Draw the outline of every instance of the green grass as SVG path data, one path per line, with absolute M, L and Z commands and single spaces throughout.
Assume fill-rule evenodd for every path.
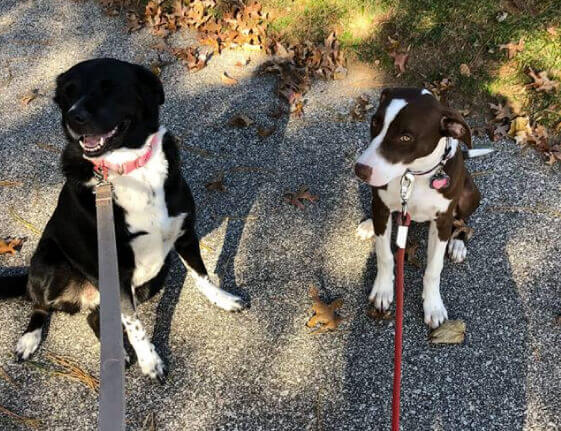
M 393 62 L 388 54 L 389 48 L 388 36 L 398 40 L 403 50 L 411 44 L 411 54 L 407 72 L 399 79 L 406 85 L 417 85 L 447 77 L 452 79 L 455 85 L 451 101 L 480 107 L 493 98 L 505 99 L 515 103 L 534 118 L 539 118 L 546 126 L 553 126 L 561 121 L 561 91 L 547 96 L 524 87 L 530 80 L 524 72 L 528 66 L 538 70 L 548 70 L 549 76 L 561 80 L 561 14 L 558 0 L 473 0 L 469 1 L 437 0 L 262 0 L 265 9 L 273 11 L 274 20 L 271 29 L 281 37 L 292 42 L 307 40 L 320 41 L 335 29 L 344 47 L 351 57 L 368 62 L 379 60 L 383 73 L 393 74 Z M 499 51 L 498 46 L 518 39 L 525 38 L 525 50 L 509 61 L 505 51 Z M 459 73 L 461 63 L 469 65 L 472 74 L 469 78 Z M 509 13 L 505 21 L 499 23 L 495 16 L 503 10 Z M 557 26 L 557 36 L 550 35 L 546 30 L 549 26 Z M 546 111 L 553 105 L 557 105 L 556 113 Z

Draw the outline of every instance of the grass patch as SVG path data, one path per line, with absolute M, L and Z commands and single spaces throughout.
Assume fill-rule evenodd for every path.
M 524 72 L 529 66 L 536 70 L 547 70 L 550 77 L 561 80 L 561 17 L 558 0 L 474 0 L 467 2 L 447 0 L 262 0 L 264 7 L 273 13 L 272 31 L 285 40 L 296 42 L 305 40 L 320 41 L 333 30 L 337 31 L 342 44 L 351 57 L 368 62 L 378 60 L 383 71 L 394 74 L 392 58 L 388 54 L 390 46 L 388 37 L 398 40 L 402 48 L 412 46 L 408 69 L 401 79 L 406 85 L 421 85 L 425 82 L 451 78 L 455 86 L 451 96 L 452 102 L 482 107 L 490 98 L 504 98 L 518 105 L 521 109 L 547 126 L 554 126 L 561 121 L 561 91 L 550 94 L 539 93 L 524 86 L 531 81 Z M 524 50 L 509 60 L 505 51 L 498 46 L 521 38 L 525 40 Z M 460 75 L 460 64 L 468 64 L 472 76 Z M 503 12 L 509 13 L 505 20 L 499 21 L 496 17 Z M 556 28 L 556 34 L 552 34 L 551 28 Z

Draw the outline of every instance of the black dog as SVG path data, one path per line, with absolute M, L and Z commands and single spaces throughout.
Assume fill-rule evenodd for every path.
M 142 303 L 161 290 L 167 271 L 166 259 L 174 247 L 183 262 L 193 270 L 197 288 L 211 301 L 225 310 L 238 311 L 248 306 L 243 300 L 217 287 L 210 282 L 200 254 L 198 239 L 195 232 L 195 207 L 191 192 L 181 175 L 179 153 L 173 137 L 159 126 L 159 107 L 164 101 L 163 87 L 158 78 L 143 67 L 112 59 L 97 59 L 80 63 L 58 77 L 54 99 L 62 113 L 62 126 L 68 141 L 62 156 L 62 168 L 66 179 L 56 208 L 44 231 L 31 261 L 28 274 L 0 279 L 0 297 L 26 295 L 33 301 L 33 311 L 29 325 L 15 348 L 19 360 L 26 360 L 35 352 L 41 341 L 43 327 L 52 311 L 76 312 L 85 307 L 92 309 L 87 321 L 99 338 L 99 313 L 98 270 L 95 204 L 93 190 L 100 177 L 104 177 L 113 184 L 115 226 L 120 280 L 122 321 L 143 373 L 153 378 L 163 378 L 164 366 L 135 314 L 135 298 Z

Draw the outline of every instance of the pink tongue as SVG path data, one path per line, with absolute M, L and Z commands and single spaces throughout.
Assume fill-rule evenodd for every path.
M 97 146 L 99 143 L 99 138 L 97 137 L 90 137 L 86 136 L 83 140 L 84 146 L 89 148 L 93 148 Z

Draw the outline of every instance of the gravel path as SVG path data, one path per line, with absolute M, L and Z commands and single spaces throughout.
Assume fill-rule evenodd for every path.
M 277 107 L 274 79 L 251 74 L 261 60 L 254 54 L 247 71 L 234 66 L 246 53 L 226 52 L 199 73 L 189 74 L 178 62 L 164 68 L 161 76 L 167 95 L 161 121 L 182 140 L 183 173 L 192 188 L 198 207 L 198 229 L 205 246 L 204 258 L 215 279 L 251 298 L 252 308 L 241 314 L 228 314 L 213 307 L 199 295 L 177 260 L 164 293 L 141 307 L 141 318 L 154 332 L 154 342 L 170 365 L 169 381 L 163 386 L 146 380 L 135 365 L 126 372 L 128 430 L 142 430 L 145 417 L 154 412 L 157 430 L 389 430 L 392 370 L 393 324 L 373 322 L 365 315 L 367 291 L 376 276 L 372 243 L 357 240 L 354 228 L 368 213 L 369 190 L 356 182 L 351 170 L 353 161 L 367 142 L 368 124 L 337 119 L 351 107 L 353 98 L 366 91 L 374 100 L 380 90 L 359 72 L 346 81 L 314 84 L 303 119 L 272 119 L 266 114 Z M 469 244 L 468 261 L 458 266 L 446 263 L 442 276 L 443 296 L 451 317 L 467 322 L 467 340 L 462 346 L 430 347 L 422 317 L 421 269 L 407 267 L 406 282 L 402 417 L 402 430 L 561 430 L 561 326 L 554 321 L 561 308 L 561 286 L 559 279 L 561 177 L 559 166 L 549 168 L 534 151 L 522 151 L 512 142 L 498 142 L 494 156 L 468 162 L 484 197 L 471 223 L 477 233 Z M 157 58 L 156 39 L 145 32 L 127 35 L 122 20 L 104 16 L 93 2 L 60 0 L 1 0 L 0 15 L 0 179 L 22 182 L 20 186 L 0 187 L 0 236 L 26 236 L 28 240 L 19 255 L 0 258 L 0 268 L 27 265 L 38 238 L 13 217 L 14 212 L 42 230 L 53 210 L 63 180 L 57 165 L 63 141 L 58 114 L 51 99 L 55 77 L 78 61 L 107 55 L 148 65 Z M 92 430 L 96 428 L 97 395 L 77 382 L 47 375 L 34 367 L 14 363 L 13 349 L 30 313 L 29 303 L 14 300 L 0 303 L 0 365 L 16 380 L 16 387 L 0 378 L 0 405 L 26 416 L 40 418 L 45 430 Z M 47 364 L 46 351 L 71 356 L 97 375 L 99 348 L 83 316 L 55 315 L 47 338 L 34 359 Z M 314 283 L 326 298 L 343 297 L 345 321 L 336 333 L 312 336 L 304 325 L 310 315 L 308 289 Z M 301 210 L 282 201 L 282 194 L 307 184 L 320 201 Z M 225 124 L 236 113 L 246 113 L 263 127 L 277 126 L 273 135 L 263 140 L 253 128 L 233 129 Z M 223 169 L 227 192 L 208 192 L 203 185 Z M 25 107 L 19 102 L 22 95 L 37 87 L 41 95 Z M 225 70 L 241 80 L 237 86 L 224 86 L 219 77 Z M 426 247 L 426 226 L 415 226 L 411 235 Z M 0 414 L 0 430 L 25 429 Z M 185 36 L 175 35 L 171 43 L 180 43 Z

